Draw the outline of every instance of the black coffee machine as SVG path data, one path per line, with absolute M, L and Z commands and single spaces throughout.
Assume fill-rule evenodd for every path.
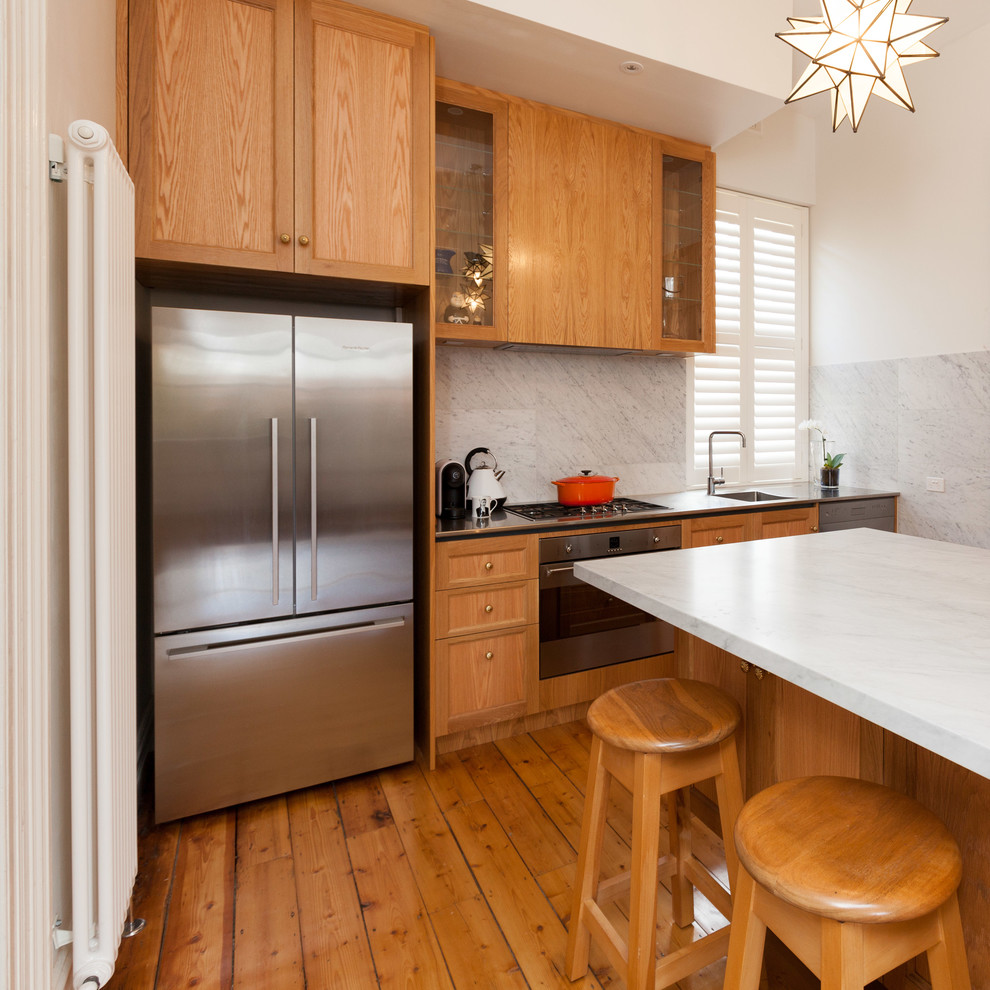
M 436 516 L 445 519 L 464 519 L 466 512 L 466 487 L 467 473 L 463 464 L 453 460 L 437 460 L 436 465 Z

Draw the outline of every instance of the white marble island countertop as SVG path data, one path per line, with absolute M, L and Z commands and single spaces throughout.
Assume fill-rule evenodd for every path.
M 990 551 L 868 529 L 842 531 L 574 563 L 575 576 L 990 779 Z

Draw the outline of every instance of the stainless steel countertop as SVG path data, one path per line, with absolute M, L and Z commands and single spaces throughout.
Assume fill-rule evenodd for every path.
M 881 491 L 841 486 L 835 492 L 824 492 L 815 484 L 801 483 L 784 485 L 744 485 L 726 491 L 759 490 L 784 497 L 772 501 L 749 503 L 714 495 L 710 496 L 702 489 L 668 493 L 621 495 L 656 504 L 656 513 L 643 511 L 596 518 L 584 517 L 533 521 L 501 510 L 494 512 L 490 520 L 478 520 L 469 516 L 461 520 L 436 520 L 436 539 L 467 538 L 523 532 L 559 531 L 592 526 L 626 526 L 698 515 L 722 514 L 736 512 L 768 511 L 803 504 L 820 503 L 862 498 L 894 497 L 900 494 L 895 491 Z

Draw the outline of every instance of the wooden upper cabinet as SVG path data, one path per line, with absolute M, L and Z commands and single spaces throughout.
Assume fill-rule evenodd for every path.
M 129 27 L 129 161 L 136 188 L 136 252 L 139 258 L 421 284 L 429 284 L 432 81 L 432 45 L 427 30 L 384 15 L 326 0 L 131 0 Z
M 129 163 L 136 190 L 136 254 L 140 258 L 292 271 L 292 245 L 281 245 L 278 234 L 293 231 L 292 146 L 293 9 L 291 0 L 131 0 L 129 27 Z
M 600 346 L 645 349 L 651 345 L 651 141 L 646 134 L 584 116 L 526 102 L 509 103 L 509 340 L 540 344 Z
M 331 0 L 313 0 L 296 4 L 296 270 L 305 273 L 429 284 L 431 268 L 431 123 L 433 112 L 431 39 L 424 28 Z
M 448 80 L 436 80 L 435 163 L 436 232 L 434 313 L 436 339 L 445 340 L 501 342 L 507 340 L 507 179 L 506 160 L 508 106 L 504 97 L 490 91 Z
M 509 340 L 528 343 L 589 346 L 652 351 L 710 351 L 714 349 L 714 258 L 715 156 L 708 147 L 525 101 L 509 101 Z
M 701 352 L 713 352 L 715 348 L 715 155 L 708 149 L 691 143 L 665 137 L 656 139 L 653 152 L 655 206 L 653 240 L 655 255 L 653 268 L 654 346 L 659 350 Z

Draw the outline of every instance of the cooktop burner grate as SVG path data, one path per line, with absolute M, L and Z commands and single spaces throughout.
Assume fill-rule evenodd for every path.
M 533 520 L 573 518 L 586 519 L 609 518 L 635 512 L 664 510 L 665 506 L 623 497 L 619 497 L 605 504 L 578 506 L 568 506 L 555 502 L 522 503 L 504 506 L 505 511 Z

